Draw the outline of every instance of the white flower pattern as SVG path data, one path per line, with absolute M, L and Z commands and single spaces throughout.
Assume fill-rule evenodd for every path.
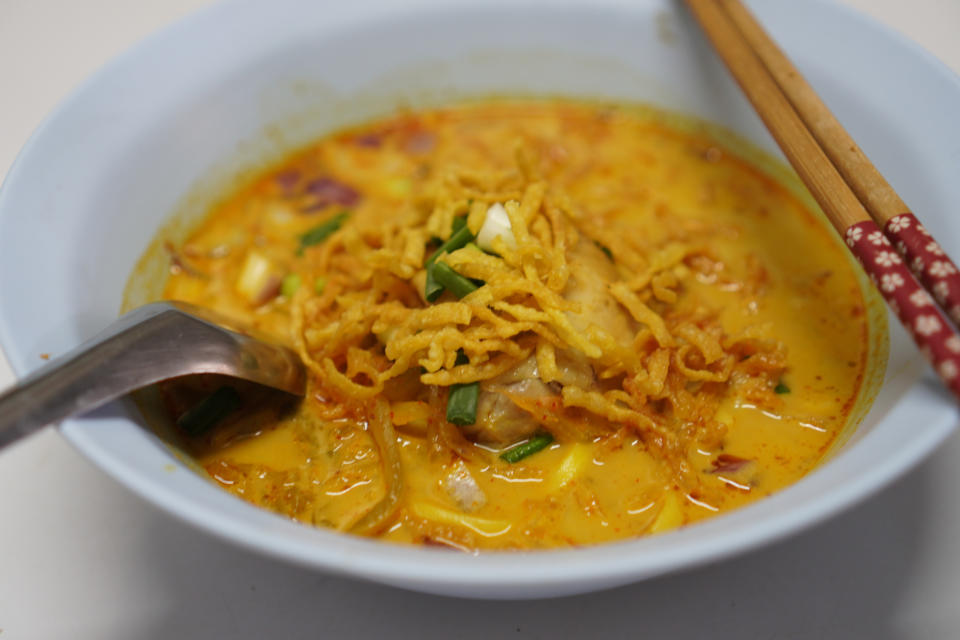
M 932 241 L 925 245 L 925 250 L 933 255 L 940 256 L 944 255 L 943 251 L 939 244 L 935 241 Z
M 874 245 L 879 246 L 883 244 L 884 237 L 881 231 L 878 230 L 871 233 L 867 236 L 867 240 Z
M 929 233 L 922 224 L 918 223 L 916 226 L 917 231 L 926 236 L 931 237 Z
M 875 259 L 876 264 L 886 268 L 901 263 L 901 260 L 895 252 L 888 251 L 877 252 Z
M 918 289 L 910 295 L 909 300 L 916 307 L 932 306 L 932 300 L 926 291 Z
M 929 270 L 930 275 L 936 277 L 945 277 L 956 273 L 957 271 L 953 264 L 948 261 L 935 261 L 930 265 Z
M 852 247 L 861 239 L 863 235 L 863 231 L 861 227 L 857 226 L 854 226 L 847 229 L 846 234 L 846 241 L 848 246 Z
M 911 265 L 911 269 L 913 273 L 918 274 L 922 273 L 924 266 L 924 262 L 922 257 L 918 256 L 913 259 Z
M 916 318 L 914 325 L 914 328 L 917 334 L 928 337 L 940 331 L 942 326 L 940 320 L 934 315 L 923 315 Z
M 906 215 L 900 215 L 891 219 L 889 223 L 889 230 L 893 233 L 898 233 L 902 230 L 910 227 L 910 218 Z
M 880 287 L 884 292 L 891 293 L 904 284 L 904 279 L 897 273 L 892 273 L 890 274 L 883 274 L 880 283 Z
M 951 381 L 957 376 L 958 372 L 957 364 L 951 360 L 946 360 L 941 362 L 938 368 L 940 374 L 944 380 Z
M 948 350 L 954 353 L 960 354 L 960 336 L 956 335 L 952 335 L 945 341 L 945 345 Z
M 950 292 L 950 288 L 948 283 L 944 281 L 940 281 L 933 285 L 933 292 L 939 302 L 943 304 L 947 298 Z

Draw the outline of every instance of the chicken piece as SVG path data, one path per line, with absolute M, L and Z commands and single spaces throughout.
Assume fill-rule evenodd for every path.
M 620 279 L 614 264 L 596 244 L 585 238 L 581 238 L 576 247 L 568 251 L 567 258 L 570 271 L 570 278 L 563 293 L 565 299 L 579 304 L 581 308 L 578 313 L 568 312 L 567 315 L 572 325 L 579 331 L 584 331 L 591 325 L 595 325 L 608 333 L 619 343 L 628 344 L 633 340 L 636 332 L 633 320 L 609 292 L 608 285 Z
M 463 427 L 464 433 L 474 441 L 499 447 L 504 447 L 530 437 L 541 428 L 541 424 L 529 413 L 515 404 L 511 397 L 520 397 L 538 400 L 559 397 L 560 386 L 572 384 L 589 389 L 595 382 L 594 373 L 586 357 L 578 352 L 564 351 L 557 354 L 557 365 L 560 375 L 559 381 L 546 384 L 539 376 L 536 358 L 532 356 L 513 369 L 482 384 L 478 404 L 477 419 L 475 424 Z
M 535 376 L 526 379 L 506 385 L 486 384 L 482 385 L 478 402 L 477 419 L 475 423 L 462 428 L 465 434 L 474 441 L 498 447 L 504 447 L 532 436 L 539 428 L 539 424 L 529 413 L 518 407 L 505 393 L 537 397 L 555 396 L 555 391 Z
M 588 358 L 580 351 L 568 349 L 557 352 L 556 357 L 559 378 L 547 385 L 539 376 L 536 358 L 532 356 L 513 369 L 481 385 L 476 423 L 462 428 L 466 436 L 477 442 L 499 447 L 504 447 L 530 437 L 543 427 L 533 415 L 517 406 L 509 396 L 538 399 L 557 397 L 562 386 L 573 385 L 586 389 L 594 387 L 596 383 L 595 373 Z M 616 269 L 604 252 L 593 243 L 584 238 L 567 255 L 572 273 L 563 294 L 565 299 L 578 303 L 582 306 L 578 313 L 567 313 L 575 329 L 583 331 L 593 324 L 607 332 L 618 342 L 631 343 L 635 334 L 635 327 L 631 318 L 610 294 L 607 285 L 619 278 Z

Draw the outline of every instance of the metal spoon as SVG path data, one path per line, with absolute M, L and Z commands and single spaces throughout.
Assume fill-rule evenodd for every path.
M 170 301 L 148 304 L 124 315 L 99 334 L 69 353 L 52 361 L 0 396 L 0 448 L 47 425 L 91 410 L 134 390 L 164 380 L 190 374 L 211 373 L 240 378 L 301 396 L 305 393 L 305 369 L 298 355 L 289 349 L 246 334 L 243 328 L 213 312 L 186 303 Z

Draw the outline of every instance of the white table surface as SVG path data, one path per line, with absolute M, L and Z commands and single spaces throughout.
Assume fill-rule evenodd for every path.
M 529 602 L 475 602 L 428 596 L 327 576 L 272 561 L 214 540 L 152 508 L 94 468 L 51 429 L 0 455 L 0 639 L 252 638 L 379 637 L 467 638 L 642 637 L 651 638 L 960 638 L 960 438 L 955 434 L 937 454 L 892 487 L 858 507 L 810 531 L 766 549 L 704 568 L 602 593 L 564 599 Z M 152 31 L 203 5 L 209 0 L 83 0 L 0 0 L 0 172 L 5 172 L 34 128 L 60 99 L 100 65 Z M 956 0 L 841 0 L 872 15 L 920 43 L 960 73 L 960 3 Z M 0 353 L 0 389 L 15 378 Z

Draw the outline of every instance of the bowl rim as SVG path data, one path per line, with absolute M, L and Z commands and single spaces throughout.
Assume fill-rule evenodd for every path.
M 71 419 L 60 425 L 64 437 L 82 454 L 115 479 L 145 499 L 186 522 L 233 543 L 295 563 L 437 593 L 459 593 L 465 584 L 483 597 L 497 597 L 501 589 L 521 595 L 572 593 L 618 584 L 715 561 L 775 541 L 808 528 L 850 506 L 893 481 L 923 459 L 951 434 L 957 423 L 955 410 L 936 412 L 925 430 L 909 446 L 900 448 L 872 472 L 842 483 L 832 494 L 815 499 L 803 508 L 780 513 L 781 503 L 792 501 L 805 488 L 803 481 L 737 511 L 661 536 L 617 541 L 585 548 L 522 552 L 484 552 L 478 555 L 455 555 L 443 550 L 387 544 L 378 541 L 308 528 L 241 502 L 244 517 L 252 526 L 238 528 L 234 513 L 210 512 L 188 501 L 170 487 L 152 481 L 101 447 L 87 419 Z M 13 194 L 42 163 L 41 142 L 54 124 L 134 55 L 142 55 L 164 46 L 179 34 L 219 22 L 228 13 L 256 11 L 255 3 L 238 0 L 211 5 L 164 28 L 112 59 L 70 93 L 38 126 L 13 162 L 0 189 L 0 221 L 15 214 L 10 204 Z M 960 103 L 960 79 L 924 48 L 849 7 L 824 0 L 808 3 L 817 11 L 834 12 L 899 49 L 952 88 Z M 22 377 L 39 365 L 18 340 L 18 332 L 0 305 L 0 341 L 17 376 Z M 910 390 L 915 402 L 942 404 L 942 396 L 927 376 Z M 409 1 L 404 12 L 451 6 L 434 0 Z M 562 8 L 582 5 L 566 0 L 537 0 L 528 4 Z M 593 6 L 599 10 L 630 7 L 631 2 L 604 0 Z M 474 0 L 458 0 L 458 4 L 494 8 L 511 4 L 506 0 L 496 0 L 485 5 Z M 842 452 L 807 476 L 819 475 L 854 450 Z M 740 521 L 758 519 L 763 526 L 741 526 Z M 366 2 L 371 7 L 390 2 Z

